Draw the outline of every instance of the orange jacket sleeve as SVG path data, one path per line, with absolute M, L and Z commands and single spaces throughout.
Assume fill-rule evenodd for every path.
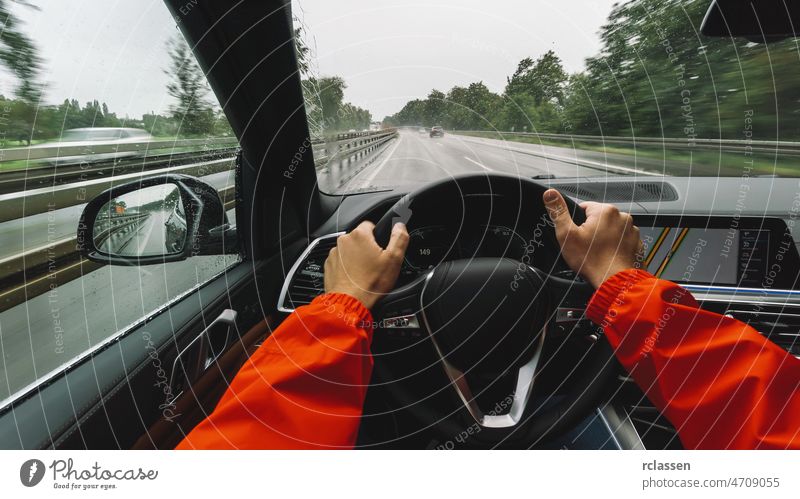
M 775 449 L 800 448 L 800 361 L 742 322 L 700 309 L 688 290 L 668 281 L 660 280 L 641 270 L 628 270 L 611 277 L 595 293 L 587 310 L 587 316 L 603 328 L 620 361 L 653 403 L 674 425 L 684 446 L 688 448 L 731 449 Z
M 234 449 L 351 448 L 355 445 L 363 404 L 373 365 L 370 347 L 372 336 L 372 318 L 369 311 L 355 298 L 342 294 L 326 294 L 316 298 L 311 304 L 297 309 L 265 341 L 239 371 L 213 412 L 187 435 L 177 449 Z

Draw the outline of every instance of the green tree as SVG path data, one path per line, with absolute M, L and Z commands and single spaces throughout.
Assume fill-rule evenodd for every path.
M 532 96 L 536 105 L 541 105 L 544 101 L 563 105 L 565 86 L 568 78 L 560 59 L 553 51 L 549 50 L 534 62 L 531 58 L 524 58 L 518 65 L 517 69 L 513 75 L 507 78 L 507 85 L 505 91 L 505 95 L 510 97 L 524 95 Z
M 425 102 L 424 116 L 422 117 L 421 124 L 428 126 L 433 126 L 440 125 L 443 121 L 446 115 L 447 105 L 446 94 L 438 90 L 434 89 L 429 94 Z
M 175 37 L 168 42 L 168 52 L 170 59 L 170 68 L 164 72 L 171 78 L 167 86 L 167 91 L 177 102 L 170 107 L 171 117 L 179 124 L 179 135 L 208 135 L 212 133 L 215 121 L 215 112 L 212 105 L 205 99 L 210 90 L 204 74 L 198 65 L 188 45 L 182 37 Z
M 344 92 L 346 85 L 342 77 L 336 76 L 331 76 L 327 77 L 322 77 L 315 81 L 315 85 L 319 92 L 318 96 L 322 110 L 322 114 L 326 129 L 339 129 L 339 115 L 344 99 Z
M 25 0 L 0 0 L 0 59 L 0 63 L 17 79 L 17 84 L 14 89 L 15 101 L 10 110 L 7 125 L 7 135 L 19 141 L 24 141 L 28 146 L 34 134 L 33 124 L 36 118 L 36 109 L 41 98 L 42 86 L 39 80 L 42 62 L 36 46 L 23 30 L 21 20 L 11 11 L 11 4 L 14 3 L 28 8 L 39 9 Z
M 11 2 L 30 8 L 39 9 L 29 2 L 22 0 L 0 0 L 0 22 L 3 26 L 0 30 L 0 61 L 18 80 L 18 84 L 15 90 L 15 94 L 18 98 L 31 105 L 36 105 L 41 97 L 42 86 L 39 81 L 42 62 L 35 44 L 22 30 L 22 23 L 13 13 L 10 8 Z

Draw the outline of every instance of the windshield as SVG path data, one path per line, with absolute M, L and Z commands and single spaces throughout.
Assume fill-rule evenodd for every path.
M 365 1 L 294 0 L 293 4 L 298 52 L 320 186 L 324 191 L 340 193 L 413 185 L 461 173 L 495 171 L 530 177 L 586 177 L 616 175 L 740 177 L 761 175 L 798 176 L 797 139 L 800 120 L 797 41 L 791 39 L 767 45 L 740 39 L 706 37 L 698 33 L 710 0 L 669 1 L 661 0 L 585 0 L 566 2 L 432 0 L 424 3 L 386 5 Z

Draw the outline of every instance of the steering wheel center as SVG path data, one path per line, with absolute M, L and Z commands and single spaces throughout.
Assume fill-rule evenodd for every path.
M 533 387 L 533 382 L 543 345 L 547 320 L 550 310 L 550 301 L 544 289 L 545 280 L 534 268 L 506 258 L 476 258 L 445 262 L 428 274 L 420 296 L 422 318 L 447 374 L 462 401 L 476 422 L 486 427 L 502 428 L 515 426 L 521 419 Z M 494 398 L 495 409 L 485 412 L 478 401 L 497 394 L 499 390 L 500 399 L 511 400 L 511 404 L 502 404 L 507 411 L 497 410 L 501 405 L 498 399 Z M 505 379 L 513 380 L 514 384 L 503 388 Z
M 537 271 L 522 263 L 507 258 L 476 258 L 444 262 L 432 271 L 421 294 L 423 319 L 444 358 L 454 367 L 465 373 L 495 378 L 507 372 L 518 369 L 529 361 L 538 347 L 551 311 L 551 302 L 544 286 L 545 280 Z

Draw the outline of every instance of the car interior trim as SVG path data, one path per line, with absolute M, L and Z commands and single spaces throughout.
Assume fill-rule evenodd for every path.
M 318 237 L 311 242 L 293 264 L 286 276 L 284 283 L 279 294 L 277 310 L 283 313 L 292 313 L 295 309 L 286 303 L 290 286 L 293 279 L 297 271 L 302 263 L 320 242 L 328 239 L 335 238 L 345 234 L 345 232 L 335 232 L 337 233 L 328 234 Z

